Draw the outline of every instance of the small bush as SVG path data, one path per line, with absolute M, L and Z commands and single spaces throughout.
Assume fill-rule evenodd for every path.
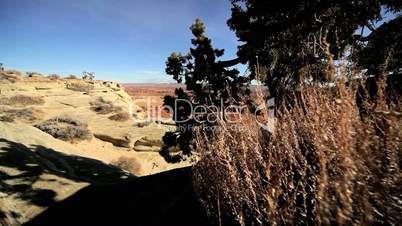
M 41 105 L 45 103 L 45 102 L 43 99 L 43 97 L 35 97 L 23 95 L 18 95 L 14 96 L 7 98 L 6 97 L 0 98 L 0 105 L 19 105 L 23 106 L 30 105 Z
M 116 166 L 131 173 L 135 175 L 138 175 L 142 173 L 142 170 L 141 165 L 136 158 L 132 157 L 125 157 L 123 156 L 121 157 L 115 161 L 112 161 L 111 164 Z
M 119 121 L 126 121 L 130 119 L 130 115 L 126 112 L 119 112 L 121 113 L 117 113 L 109 117 L 110 120 Z
M 75 75 L 70 75 L 65 78 L 67 79 L 77 79 L 79 78 Z
M 61 78 L 60 75 L 54 74 L 52 74 L 47 77 L 51 80 L 59 80 Z
M 91 91 L 94 87 L 92 85 L 84 83 L 80 83 L 76 82 L 78 83 L 73 83 L 67 84 L 67 89 L 80 92 L 87 92 Z
M 104 100 L 104 99 L 100 97 L 96 101 L 90 102 L 91 108 L 91 109 L 99 114 L 103 114 L 118 113 L 122 111 L 122 108 L 118 106 L 114 106 L 112 102 Z
M 25 109 L 10 109 L 6 110 L 2 109 L 1 108 L 0 113 L 4 115 L 2 115 L 0 121 L 7 121 L 11 122 L 17 119 L 28 121 L 30 122 L 38 120 L 42 118 L 44 114 L 44 112 L 38 109 L 27 108 Z
M 82 140 L 89 140 L 92 138 L 92 134 L 89 130 L 87 124 L 79 121 L 75 119 L 68 117 L 54 117 L 56 118 L 49 119 L 34 126 L 37 128 L 51 135 L 56 138 L 67 141 Z
M 14 122 L 15 119 L 13 119 L 15 118 L 9 115 L 3 115 L 1 116 L 0 117 L 0 121 L 7 122 Z

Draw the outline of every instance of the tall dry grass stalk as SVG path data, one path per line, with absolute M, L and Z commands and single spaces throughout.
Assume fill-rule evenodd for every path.
M 336 92 L 312 87 L 303 89 L 300 100 L 304 100 L 291 109 L 282 107 L 277 112 L 277 122 L 273 133 L 268 132 L 259 126 L 253 114 L 244 114 L 235 127 L 222 120 L 218 122 L 217 129 L 211 132 L 200 127 L 195 130 L 194 151 L 200 155 L 200 160 L 194 167 L 194 186 L 204 207 L 217 224 L 223 222 L 244 225 L 317 225 L 322 224 L 363 225 L 379 223 L 395 225 L 402 222 L 402 176 L 401 172 L 402 160 L 402 121 L 399 113 L 390 111 L 374 111 L 363 119 L 360 117 L 354 91 L 339 85 Z

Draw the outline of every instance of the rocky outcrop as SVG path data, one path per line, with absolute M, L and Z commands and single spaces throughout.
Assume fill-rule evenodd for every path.
M 149 136 L 145 136 L 135 142 L 134 145 L 134 149 L 135 151 L 146 152 L 159 152 L 161 149 L 163 145 L 163 144 L 162 140 L 157 138 L 153 138 Z
M 130 148 L 132 142 L 129 137 L 125 137 L 119 138 L 121 137 L 115 137 L 111 136 L 108 134 L 94 134 L 95 137 L 103 141 L 111 143 L 114 145 L 119 147 L 123 147 Z
M 160 141 L 166 129 L 160 126 L 145 124 L 141 127 L 136 124 L 144 121 L 140 114 L 141 108 L 135 105 L 130 97 L 119 84 L 114 82 L 102 81 L 87 81 L 76 79 L 59 79 L 53 80 L 43 77 L 20 77 L 19 81 L 0 80 L 0 99 L 12 97 L 17 95 L 26 96 L 33 96 L 42 98 L 46 102 L 42 105 L 34 106 L 36 110 L 46 112 L 39 120 L 32 120 L 31 125 L 39 121 L 62 115 L 77 118 L 86 123 L 96 137 L 106 142 L 109 142 L 116 146 L 133 150 L 135 142 L 145 136 L 151 136 L 155 139 Z M 105 102 L 112 103 L 116 109 L 121 109 L 122 112 L 135 112 L 135 118 L 134 116 L 127 121 L 113 121 L 108 118 L 113 114 L 100 114 L 92 109 L 91 103 L 95 102 L 100 99 Z M 9 106 L 2 105 L 0 100 L 0 114 L 6 114 Z M 23 105 L 20 110 L 25 108 Z M 15 109 L 15 105 L 11 108 Z
M 0 74 L 0 224 L 20 225 L 41 212 L 49 206 L 71 195 L 89 184 L 104 184 L 124 181 L 134 176 L 114 166 L 114 162 L 122 157 L 136 160 L 141 168 L 139 176 L 154 174 L 172 169 L 190 165 L 189 161 L 178 164 L 169 164 L 158 153 L 162 145 L 162 137 L 167 130 L 171 130 L 175 126 L 152 123 L 145 123 L 145 114 L 141 107 L 135 105 L 131 98 L 120 85 L 114 82 L 96 81 L 88 81 L 71 78 L 67 79 L 49 78 L 36 74 L 30 77 L 16 71 L 10 72 L 3 70 Z M 93 135 L 92 139 L 65 141 L 57 139 L 33 126 L 46 120 L 60 116 L 67 117 L 85 123 Z M 113 106 L 111 111 L 95 111 L 91 104 L 100 99 Z M 109 119 L 116 111 L 131 113 L 133 117 L 128 120 L 117 121 Z
M 82 155 L 107 162 L 111 162 L 126 154 L 142 159 L 144 167 L 149 169 L 142 171 L 146 174 L 159 172 L 176 166 L 172 164 L 167 164 L 158 153 L 162 146 L 162 138 L 166 131 L 174 129 L 174 124 L 151 123 L 146 120 L 146 114 L 141 107 L 134 104 L 133 100 L 118 83 L 106 81 L 90 81 L 78 79 L 51 79 L 40 75 L 29 77 L 25 76 L 21 73 L 13 72 L 10 76 L 19 78 L 13 80 L 5 79 L 10 74 L 4 75 L 0 82 L 0 121 L 13 121 L 33 125 L 37 124 L 48 119 L 61 116 L 76 119 L 87 124 L 94 137 L 92 141 L 85 141 L 73 143 L 75 147 L 86 150 Z M 42 100 L 41 104 L 27 105 L 13 105 L 1 104 L 3 98 L 8 100 L 16 95 L 32 97 Z M 109 111 L 97 112 L 92 104 L 100 101 L 103 103 L 112 104 L 113 108 Z M 131 113 L 129 120 L 116 121 L 109 118 L 116 113 L 116 109 L 122 112 Z

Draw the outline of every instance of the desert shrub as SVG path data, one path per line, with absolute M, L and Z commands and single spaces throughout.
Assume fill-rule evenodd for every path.
M 19 105 L 23 106 L 30 105 L 43 105 L 45 102 L 43 98 L 44 97 L 32 96 L 20 95 L 16 95 L 8 98 L 6 97 L 0 98 L 0 105 Z
M 33 121 L 39 120 L 43 118 L 44 113 L 42 110 L 30 108 L 26 108 L 24 109 L 0 109 L 0 114 L 4 114 L 1 117 L 0 121 L 13 121 L 16 119 L 32 122 Z
M 209 131 L 199 126 L 194 133 L 193 151 L 198 153 L 200 160 L 193 168 L 195 188 L 203 205 L 212 219 L 217 223 L 222 221 L 245 225 L 314 225 L 318 224 L 357 225 L 381 224 L 396 225 L 402 221 L 401 215 L 402 179 L 401 167 L 402 153 L 402 121 L 400 113 L 385 109 L 375 109 L 366 117 L 362 119 L 359 114 L 353 90 L 344 91 L 341 86 L 337 94 L 315 88 L 308 88 L 304 91 L 300 102 L 291 109 L 278 106 L 275 128 L 271 133 L 260 126 L 254 115 L 245 113 L 235 127 L 222 120 L 218 120 L 217 129 Z
M 9 115 L 1 115 L 0 117 L 0 121 L 7 122 L 14 122 L 15 119 L 13 119 L 15 118 Z
M 93 85 L 84 83 L 80 83 L 76 82 L 77 83 L 73 83 L 67 84 L 67 89 L 80 92 L 88 92 L 92 90 L 94 88 Z
M 130 119 L 130 115 L 126 112 L 120 112 L 118 113 L 117 113 L 109 117 L 110 120 L 119 121 L 126 121 Z
M 92 138 L 92 134 L 88 128 L 87 124 L 77 120 L 70 117 L 55 117 L 35 125 L 39 129 L 51 135 L 56 138 L 67 141 L 84 140 L 88 140 Z
M 59 75 L 55 74 L 51 74 L 47 77 L 51 80 L 58 80 L 62 77 Z
M 91 109 L 99 114 L 103 114 L 118 113 L 122 111 L 122 108 L 118 106 L 116 106 L 110 101 L 105 100 L 101 97 L 96 100 L 91 102 L 90 101 Z
M 123 156 L 118 159 L 114 161 L 111 162 L 111 164 L 116 166 L 131 173 L 135 175 L 138 175 L 142 173 L 142 170 L 141 165 L 136 158 L 132 157 L 125 157 Z
M 79 78 L 75 75 L 70 75 L 65 78 L 67 79 L 77 79 Z

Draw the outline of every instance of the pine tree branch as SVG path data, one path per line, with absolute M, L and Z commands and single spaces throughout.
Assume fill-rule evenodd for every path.
M 229 67 L 234 66 L 240 63 L 241 63 L 241 62 L 240 58 L 235 58 L 235 59 L 224 61 L 219 61 L 216 63 L 220 66 L 225 67 Z

